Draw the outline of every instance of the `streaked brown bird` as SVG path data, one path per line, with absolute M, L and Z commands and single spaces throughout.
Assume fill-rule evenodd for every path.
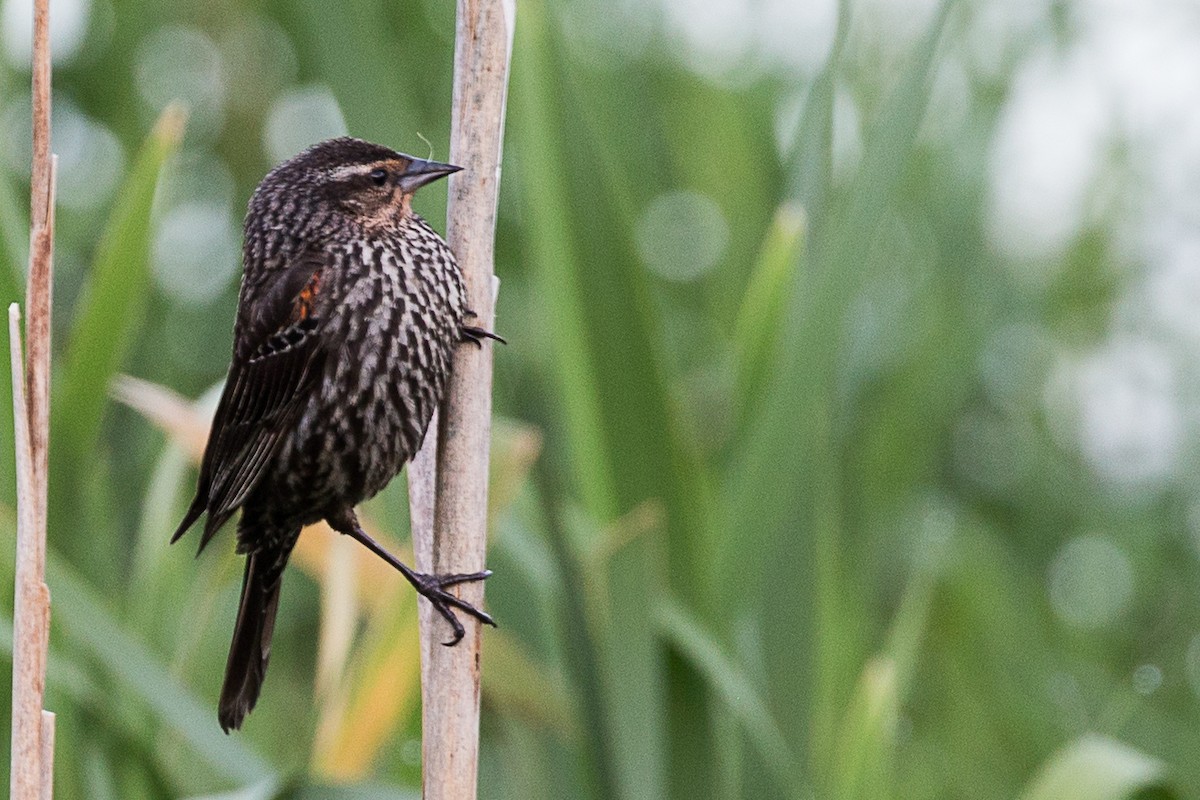
M 454 645 L 465 635 L 454 608 L 494 626 L 491 617 L 446 590 L 455 584 L 486 579 L 491 572 L 431 576 L 413 571 L 362 530 L 353 507 L 381 490 L 419 449 L 432 415 L 442 397 L 455 346 L 468 340 L 478 346 L 495 335 L 471 324 L 461 273 L 446 242 L 410 206 L 418 188 L 460 170 L 455 166 L 419 159 L 359 139 L 339 138 L 319 143 L 269 172 L 252 195 L 244 225 L 243 274 L 234 329 L 233 357 L 202 461 L 196 495 L 171 541 L 177 540 L 206 512 L 200 550 L 240 508 L 236 551 L 247 556 L 242 593 L 217 713 L 223 730 L 238 729 L 257 701 L 268 663 L 282 573 L 303 526 L 324 520 L 334 529 L 356 539 L 400 571 L 451 625 Z

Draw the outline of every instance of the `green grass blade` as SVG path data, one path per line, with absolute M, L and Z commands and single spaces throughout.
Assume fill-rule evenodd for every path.
M 923 522 L 925 528 L 919 538 L 921 558 L 907 584 L 889 631 L 883 652 L 867 660 L 844 717 L 834 778 L 836 796 L 848 800 L 883 800 L 894 795 L 892 772 L 897 746 L 897 727 L 902 705 L 908 696 L 929 617 L 940 562 L 951 538 L 954 521 L 949 511 L 938 510 L 927 514 Z
M 705 604 L 714 598 L 709 589 L 715 579 L 717 537 L 714 498 L 707 467 L 700 455 L 681 405 L 672 397 L 662 318 L 648 274 L 636 252 L 632 236 L 645 191 L 636 171 L 628 168 L 631 159 L 650 160 L 654 155 L 635 137 L 625 137 L 621 119 L 648 99 L 633 86 L 598 86 L 587 82 L 565 57 L 557 59 L 564 84 L 567 118 L 580 120 L 581 136 L 572 137 L 575 176 L 587 171 L 577 165 L 594 165 L 600 188 L 576 203 L 575 235 L 590 255 L 579 277 L 589 302 L 585 308 L 605 426 L 622 513 L 651 496 L 662 500 L 667 511 L 670 588 L 709 618 L 715 615 Z M 724 168 L 739 172 L 735 156 L 724 160 Z M 575 196 L 579 198 L 585 187 L 575 184 Z
M 767 233 L 741 304 L 734 328 L 735 369 L 734 404 L 738 430 L 745 430 L 769 381 L 769 372 L 775 360 L 778 341 L 785 316 L 785 311 L 796 283 L 795 276 L 803 248 L 804 212 L 797 204 L 787 203 L 779 208 Z
M 161 169 L 183 139 L 184 113 L 178 106 L 165 110 L 143 146 L 119 194 L 120 198 L 108 221 L 98 247 L 88 285 L 81 296 L 69 339 L 55 406 L 55 438 L 67 451 L 62 460 L 69 462 L 92 451 L 100 428 L 103 409 L 108 401 L 108 384 L 118 371 L 140 323 L 150 284 L 151 209 Z
M 741 723 L 780 787 L 788 797 L 803 797 L 800 778 L 796 771 L 798 761 L 790 751 L 780 728 L 752 682 L 724 652 L 718 643 L 684 607 L 672 599 L 664 599 L 655 607 L 655 618 L 661 635 L 686 658 L 707 681 L 733 716 Z
M 900 691 L 895 660 L 886 656 L 877 656 L 868 660 L 862 671 L 855 692 L 848 705 L 833 778 L 836 796 L 845 800 L 864 800 L 887 797 L 882 788 L 888 781 L 894 756 L 895 730 L 900 704 Z
M 1021 796 L 1021 800 L 1168 800 L 1177 796 L 1167 781 L 1165 766 L 1160 762 L 1115 740 L 1096 735 L 1087 735 L 1072 743 L 1052 757 Z
M 575 473 L 573 482 L 590 513 L 598 519 L 612 519 L 618 512 L 618 503 L 608 456 L 608 447 L 601 428 L 602 418 L 592 359 L 588 346 L 583 290 L 578 279 L 581 267 L 571 241 L 570 202 L 564 179 L 563 145 L 552 107 L 553 80 L 546 51 L 544 7 L 531 2 L 522 11 L 522 23 L 516 30 L 524 57 L 514 66 L 512 96 L 514 111 L 513 139 L 523 164 L 527 194 L 538 201 L 529 207 L 529 249 L 534 278 L 540 295 L 554 301 L 544 303 L 546 330 L 553 332 L 554 364 L 558 372 L 556 387 L 562 394 L 561 408 L 565 416 L 564 432 Z
M 201 702 L 173 676 L 159 660 L 107 610 L 105 602 L 65 564 L 50 554 L 47 560 L 47 575 L 52 594 L 55 625 L 71 645 L 87 653 L 104 669 L 107 679 L 126 692 L 140 699 L 161 722 L 183 738 L 214 771 L 232 780 L 243 782 L 273 777 L 274 772 L 270 765 L 246 746 L 244 739 L 224 735 L 217 724 L 214 708 Z
M 839 0 L 837 27 L 831 52 L 808 92 L 803 118 L 791 153 L 787 160 L 789 179 L 789 194 L 814 216 L 822 214 L 829 193 L 832 163 L 833 111 L 836 83 L 841 65 L 841 55 L 850 30 L 851 4 L 848 0 Z
M 522 54 L 514 63 L 512 83 L 512 148 L 524 169 L 530 265 L 552 354 L 571 467 L 570 485 L 582 498 L 587 517 L 601 525 L 614 519 L 630 504 L 620 488 L 638 479 L 618 472 L 618 454 L 622 441 L 613 425 L 612 386 L 601 343 L 615 346 L 625 341 L 595 327 L 597 295 L 587 279 L 596 266 L 580 259 L 581 249 L 592 260 L 598 257 L 579 242 L 574 216 L 580 204 L 567 185 L 570 153 L 560 96 L 561 75 L 552 59 L 549 11 L 544 3 L 523 3 L 514 51 Z M 591 729 L 594 774 L 614 784 L 615 796 L 625 800 L 661 798 L 665 793 L 665 689 L 658 645 L 651 624 L 644 613 L 659 582 L 647 542 L 637 542 L 614 557 L 602 579 L 613 602 L 605 619 L 595 620 L 588 645 L 593 651 L 600 679 L 584 709 L 589 722 L 601 724 Z M 591 664 L 586 659 L 573 664 L 575 685 L 587 685 Z M 546 498 L 552 514 L 569 501 L 553 487 Z M 607 634 L 619 625 L 620 646 Z M 567 607 L 567 617 L 578 617 L 579 608 Z M 563 570 L 571 556 L 560 548 Z
M 862 627 L 847 619 L 840 554 L 844 537 L 844 457 L 841 433 L 851 406 L 837 395 L 837 374 L 847 312 L 869 276 L 864 266 L 889 201 L 909 165 L 908 160 L 927 101 L 938 42 L 952 1 L 941 5 L 901 79 L 868 133 L 861 167 L 848 192 L 849 205 L 826 218 L 814 219 L 813 263 L 789 311 L 774 380 L 741 458 L 732 468 L 726 497 L 732 541 L 771 548 L 764 579 L 771 592 L 770 614 L 804 621 L 785 636 L 777 636 L 768 644 L 768 670 L 782 677 L 774 688 L 785 696 L 814 698 L 808 716 L 800 709 L 781 721 L 790 735 L 809 740 L 818 781 L 829 776 L 840 710 L 852 689 L 852 677 L 863 656 Z M 811 564 L 812 576 L 797 581 L 796 565 Z

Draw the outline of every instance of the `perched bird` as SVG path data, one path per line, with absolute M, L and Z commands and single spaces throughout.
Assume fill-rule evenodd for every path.
M 383 489 L 417 451 L 443 394 L 454 348 L 463 341 L 504 340 L 470 323 L 462 276 L 447 243 L 410 207 L 418 188 L 458 171 L 460 167 L 423 160 L 351 137 L 321 142 L 269 172 L 250 199 L 244 226 L 243 273 L 235 323 L 232 361 L 202 460 L 196 495 L 171 541 L 176 541 L 206 512 L 200 550 L 240 508 L 236 550 L 246 556 L 243 588 L 219 704 L 219 722 L 225 731 L 238 728 L 257 701 L 268 662 L 282 573 L 303 526 L 324 520 L 334 529 L 356 539 L 398 569 L 453 627 L 452 646 L 465 632 L 452 607 L 494 626 L 491 617 L 445 590 L 454 584 L 485 579 L 492 573 L 424 575 L 405 566 L 362 530 L 353 507 Z

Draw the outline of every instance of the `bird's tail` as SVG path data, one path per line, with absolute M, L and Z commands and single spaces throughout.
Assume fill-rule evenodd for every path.
M 245 717 L 254 707 L 259 695 L 269 660 L 271 643 L 278 604 L 284 558 L 272 551 L 260 551 L 247 556 L 242 593 L 218 707 L 218 715 L 222 729 L 227 733 L 240 727 Z

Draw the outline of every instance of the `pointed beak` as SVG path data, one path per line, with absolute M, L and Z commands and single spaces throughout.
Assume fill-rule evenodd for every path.
M 418 159 L 413 159 L 406 170 L 399 177 L 397 184 L 404 193 L 411 194 L 420 188 L 432 182 L 461 170 L 461 167 L 448 164 Z

